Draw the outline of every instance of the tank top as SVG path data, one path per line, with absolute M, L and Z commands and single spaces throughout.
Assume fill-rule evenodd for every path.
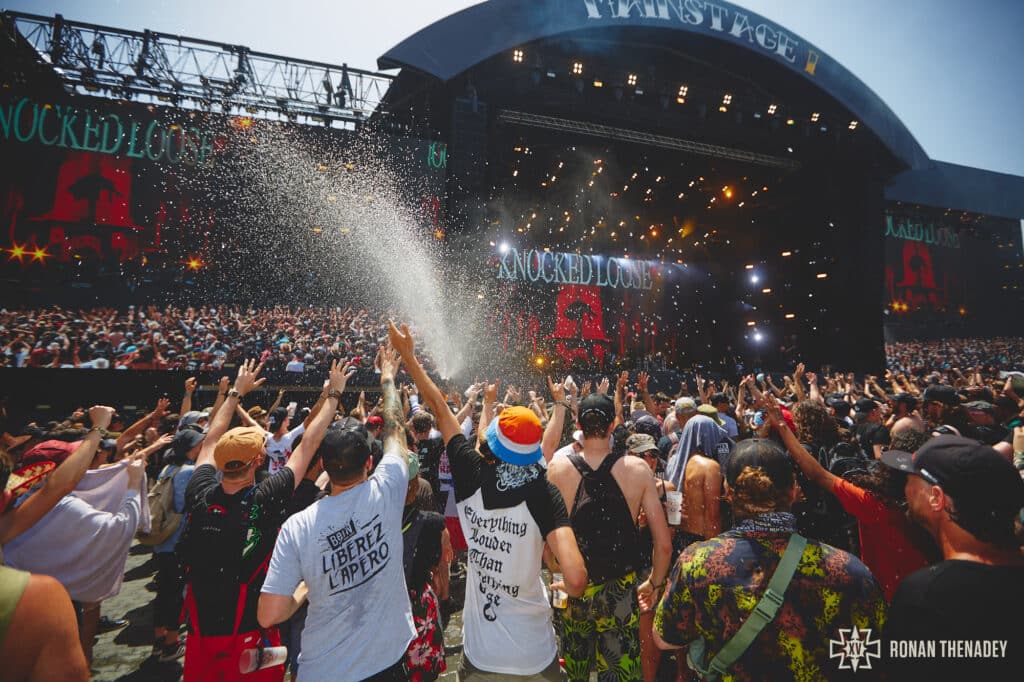
M 4 566 L 0 566 L 0 645 L 4 642 L 17 606 L 28 583 L 31 574 Z
M 590 584 L 602 584 L 624 576 L 636 569 L 640 552 L 640 541 L 639 530 L 620 487 L 610 471 L 621 455 L 609 454 L 597 470 L 593 470 L 578 453 L 572 453 L 567 456 L 581 476 L 570 515 L 570 521 L 587 568 Z

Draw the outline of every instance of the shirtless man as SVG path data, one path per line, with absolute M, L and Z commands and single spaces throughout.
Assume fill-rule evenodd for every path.
M 678 447 L 668 463 L 667 478 L 673 481 L 682 492 L 688 513 L 684 518 L 673 539 L 673 548 L 679 552 L 691 543 L 713 538 L 721 532 L 721 521 L 720 504 L 722 496 L 723 475 L 714 448 L 721 440 L 721 428 L 708 416 L 698 415 L 689 420 L 683 430 Z
M 918 399 L 909 393 L 898 393 L 893 400 L 893 412 L 886 424 L 892 435 L 907 430 L 926 431 L 926 427 L 923 419 L 917 411 Z
M 641 680 L 638 594 L 646 601 L 654 601 L 666 584 L 671 553 L 671 537 L 652 471 L 641 458 L 611 454 L 610 439 L 617 415 L 612 398 L 601 392 L 585 397 L 579 404 L 578 422 L 583 434 L 583 451 L 549 461 L 548 479 L 562 493 L 588 572 L 589 581 L 583 599 L 571 598 L 561 614 L 564 625 L 562 647 L 569 681 L 586 681 L 595 667 L 595 646 L 608 666 L 598 674 L 598 680 Z M 645 510 L 653 542 L 652 570 L 649 576 L 637 576 L 640 538 L 637 522 L 641 507 Z M 615 621 L 616 628 L 595 627 L 595 622 Z

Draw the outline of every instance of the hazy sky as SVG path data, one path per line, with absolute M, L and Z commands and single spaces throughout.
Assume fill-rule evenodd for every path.
M 865 82 L 895 111 L 931 158 L 1024 176 L 1024 132 L 1020 123 L 1024 109 L 1024 0 L 744 0 L 734 3 L 759 13 L 817 45 Z M 0 0 L 7 8 L 50 15 L 60 11 L 66 18 L 137 30 L 144 28 L 244 45 L 256 50 L 375 70 L 377 57 L 416 30 L 474 3 L 469 0 L 333 0 L 291 0 L 282 3 L 265 0 Z M 579 0 L 548 0 L 552 2 L 583 2 Z

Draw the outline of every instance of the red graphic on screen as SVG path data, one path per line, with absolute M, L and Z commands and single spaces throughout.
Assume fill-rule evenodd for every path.
M 934 310 L 942 310 L 950 305 L 950 290 L 948 275 L 942 278 L 942 287 L 939 283 L 931 251 L 926 244 L 914 241 L 904 241 L 902 251 L 902 270 L 897 281 L 896 265 L 892 263 L 886 265 L 886 284 L 891 303 L 899 310 L 901 305 L 907 306 L 902 310 L 929 307 Z
M 49 212 L 32 219 L 38 221 L 60 222 L 80 225 L 91 224 L 130 229 L 137 231 L 143 229 L 134 223 L 129 212 L 132 186 L 132 160 L 109 155 L 70 151 L 59 169 L 53 204 Z
M 607 337 L 604 326 L 604 314 L 599 288 L 595 286 L 563 285 L 560 289 L 556 303 L 556 312 L 554 329 L 550 338 L 557 340 L 556 351 L 568 367 L 578 361 L 595 363 L 603 367 L 607 350 L 604 344 L 610 343 L 611 339 Z

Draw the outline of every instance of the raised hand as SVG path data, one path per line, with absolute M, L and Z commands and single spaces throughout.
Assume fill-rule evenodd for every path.
M 114 408 L 106 406 L 97 406 L 90 407 L 88 411 L 90 421 L 93 426 L 105 429 L 110 425 L 115 412 Z
M 585 397 L 591 393 L 593 385 L 591 381 L 587 380 L 583 384 L 579 394 L 583 397 Z
M 812 372 L 806 372 L 805 377 L 810 385 L 816 385 L 817 381 L 817 375 Z
M 154 409 L 153 416 L 156 419 L 162 418 L 166 414 L 167 414 L 170 403 L 170 400 L 166 398 L 160 398 L 158 400 L 156 408 Z
M 499 381 L 494 379 L 494 382 L 490 384 L 485 384 L 484 391 L 484 401 L 487 403 L 495 403 L 497 399 L 497 395 L 499 386 Z
M 805 375 L 805 367 L 804 363 L 800 362 L 796 367 L 794 374 L 794 378 L 797 379 Z
M 243 362 L 240 367 L 234 385 L 234 390 L 238 392 L 240 397 L 243 397 L 256 388 L 262 385 L 266 381 L 266 377 L 258 378 L 259 374 L 263 367 L 263 363 L 258 363 L 254 358 Z
M 401 362 L 400 351 L 391 343 L 382 351 L 380 365 L 382 383 L 387 380 L 394 380 Z
M 414 355 L 415 343 L 411 333 L 405 323 L 401 324 L 401 328 L 396 327 L 393 321 L 389 319 L 388 326 L 388 334 L 390 342 L 394 349 L 406 359 L 410 358 Z
M 554 401 L 557 402 L 565 402 L 566 392 L 564 382 L 554 383 L 549 375 L 547 378 L 548 387 Z
M 328 390 L 335 390 L 339 392 L 344 392 L 348 380 L 355 374 L 355 370 L 351 365 L 346 362 L 336 360 L 331 362 L 331 367 L 329 373 L 329 385 Z
M 220 378 L 218 388 L 219 394 L 223 394 L 227 392 L 230 384 L 230 379 L 226 376 Z
M 774 428 L 785 423 L 780 407 L 776 400 L 770 396 L 764 395 L 759 404 L 760 408 L 765 412 L 766 421 Z
M 598 384 L 597 388 L 597 392 L 603 394 L 607 394 L 610 387 L 610 380 L 606 377 L 602 377 L 601 381 Z
M 649 391 L 648 390 L 649 374 L 645 372 L 639 372 L 637 379 L 637 387 L 641 393 L 645 393 Z

